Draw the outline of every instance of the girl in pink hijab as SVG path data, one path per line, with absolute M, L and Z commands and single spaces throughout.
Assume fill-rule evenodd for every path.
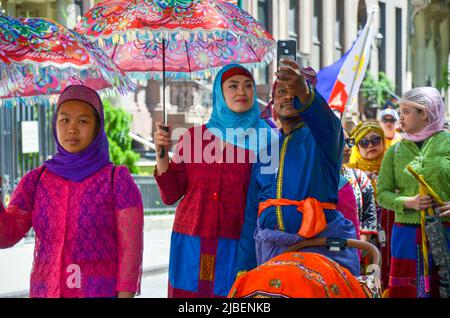
M 435 265 L 428 249 L 429 267 L 424 267 L 424 259 L 427 255 L 427 251 L 423 249 L 420 216 L 420 211 L 433 207 L 434 202 L 429 195 L 419 195 L 419 184 L 406 168 L 409 164 L 420 174 L 443 201 L 450 202 L 450 133 L 446 132 L 443 127 L 445 121 L 443 100 L 437 89 L 430 87 L 419 87 L 406 92 L 399 101 L 400 107 L 400 121 L 405 133 L 404 139 L 391 147 L 384 156 L 378 180 L 378 191 L 377 200 L 382 207 L 395 211 L 395 220 L 392 231 L 391 246 L 391 257 L 388 296 L 405 298 L 414 297 L 439 297 L 439 288 L 441 284 L 438 273 L 439 268 Z M 443 213 L 442 220 L 446 231 L 450 236 L 450 219 Z M 448 202 L 441 210 L 445 213 Z
M 445 106 L 442 98 L 438 90 L 432 87 L 421 87 L 407 91 L 399 101 L 401 114 L 401 124 L 405 133 L 404 139 L 405 138 L 414 142 L 420 142 L 435 134 L 444 130 L 445 118 Z M 410 112 L 414 109 L 417 112 Z

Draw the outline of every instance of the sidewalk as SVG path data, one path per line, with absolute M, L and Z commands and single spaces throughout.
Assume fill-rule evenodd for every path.
M 9 297 L 27 297 L 29 288 L 29 281 L 33 258 L 34 243 L 23 240 L 10 249 L 0 249 L 0 298 Z M 173 215 L 171 216 L 145 216 L 143 267 L 143 277 L 149 276 L 153 273 L 160 273 L 168 268 L 170 239 L 173 220 Z

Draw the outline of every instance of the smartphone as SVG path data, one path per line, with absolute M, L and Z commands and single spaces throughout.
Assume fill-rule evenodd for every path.
M 287 59 L 291 60 L 296 61 L 296 52 L 297 44 L 295 40 L 278 40 L 277 43 L 277 61 L 278 69 L 281 65 L 280 64 L 280 60 L 283 59 Z

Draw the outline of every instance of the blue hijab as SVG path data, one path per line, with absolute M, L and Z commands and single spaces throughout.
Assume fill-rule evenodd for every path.
M 270 125 L 264 120 L 260 118 L 260 110 L 258 106 L 256 93 L 254 94 L 253 105 L 249 110 L 243 113 L 237 113 L 231 110 L 227 105 L 224 98 L 222 88 L 222 77 L 224 73 L 233 68 L 239 68 L 246 69 L 238 64 L 231 64 L 223 67 L 216 77 L 213 86 L 213 109 L 209 122 L 205 125 L 214 135 L 238 147 L 244 148 L 258 153 L 258 149 L 267 145 L 268 139 L 263 143 L 261 137 L 270 138 L 270 134 L 272 129 Z M 250 128 L 255 128 L 257 134 L 250 137 L 244 132 Z M 265 128 L 263 137 L 261 134 L 260 128 Z M 226 132 L 231 127 L 235 133 Z M 253 77 L 252 79 L 255 85 Z M 237 131 L 233 129 L 239 129 Z

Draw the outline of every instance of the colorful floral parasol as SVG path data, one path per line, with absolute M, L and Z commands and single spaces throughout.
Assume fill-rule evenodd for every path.
M 201 79 L 217 73 L 222 66 L 234 62 L 240 63 L 249 68 L 263 67 L 273 59 L 275 50 L 275 40 L 255 19 L 243 10 L 232 4 L 223 1 L 209 0 L 108 0 L 98 4 L 85 15 L 75 29 L 98 42 L 121 69 L 126 72 L 130 72 L 132 77 L 140 79 L 160 79 L 164 61 L 167 77 Z M 163 62 L 163 47 L 165 58 Z
M 0 96 L 3 96 L 9 94 L 9 92 L 14 91 L 19 87 L 18 83 L 23 80 L 23 77 L 19 70 L 12 63 L 6 54 L 0 49 Z
M 75 83 L 82 83 L 97 90 L 111 87 L 115 87 L 122 93 L 136 88 L 131 81 L 97 45 L 90 42 L 87 38 L 48 19 L 38 18 L 17 18 L 0 15 L 0 96 L 3 100 L 3 105 L 12 106 L 20 101 L 31 104 L 45 102 L 47 94 L 58 94 L 68 85 Z

